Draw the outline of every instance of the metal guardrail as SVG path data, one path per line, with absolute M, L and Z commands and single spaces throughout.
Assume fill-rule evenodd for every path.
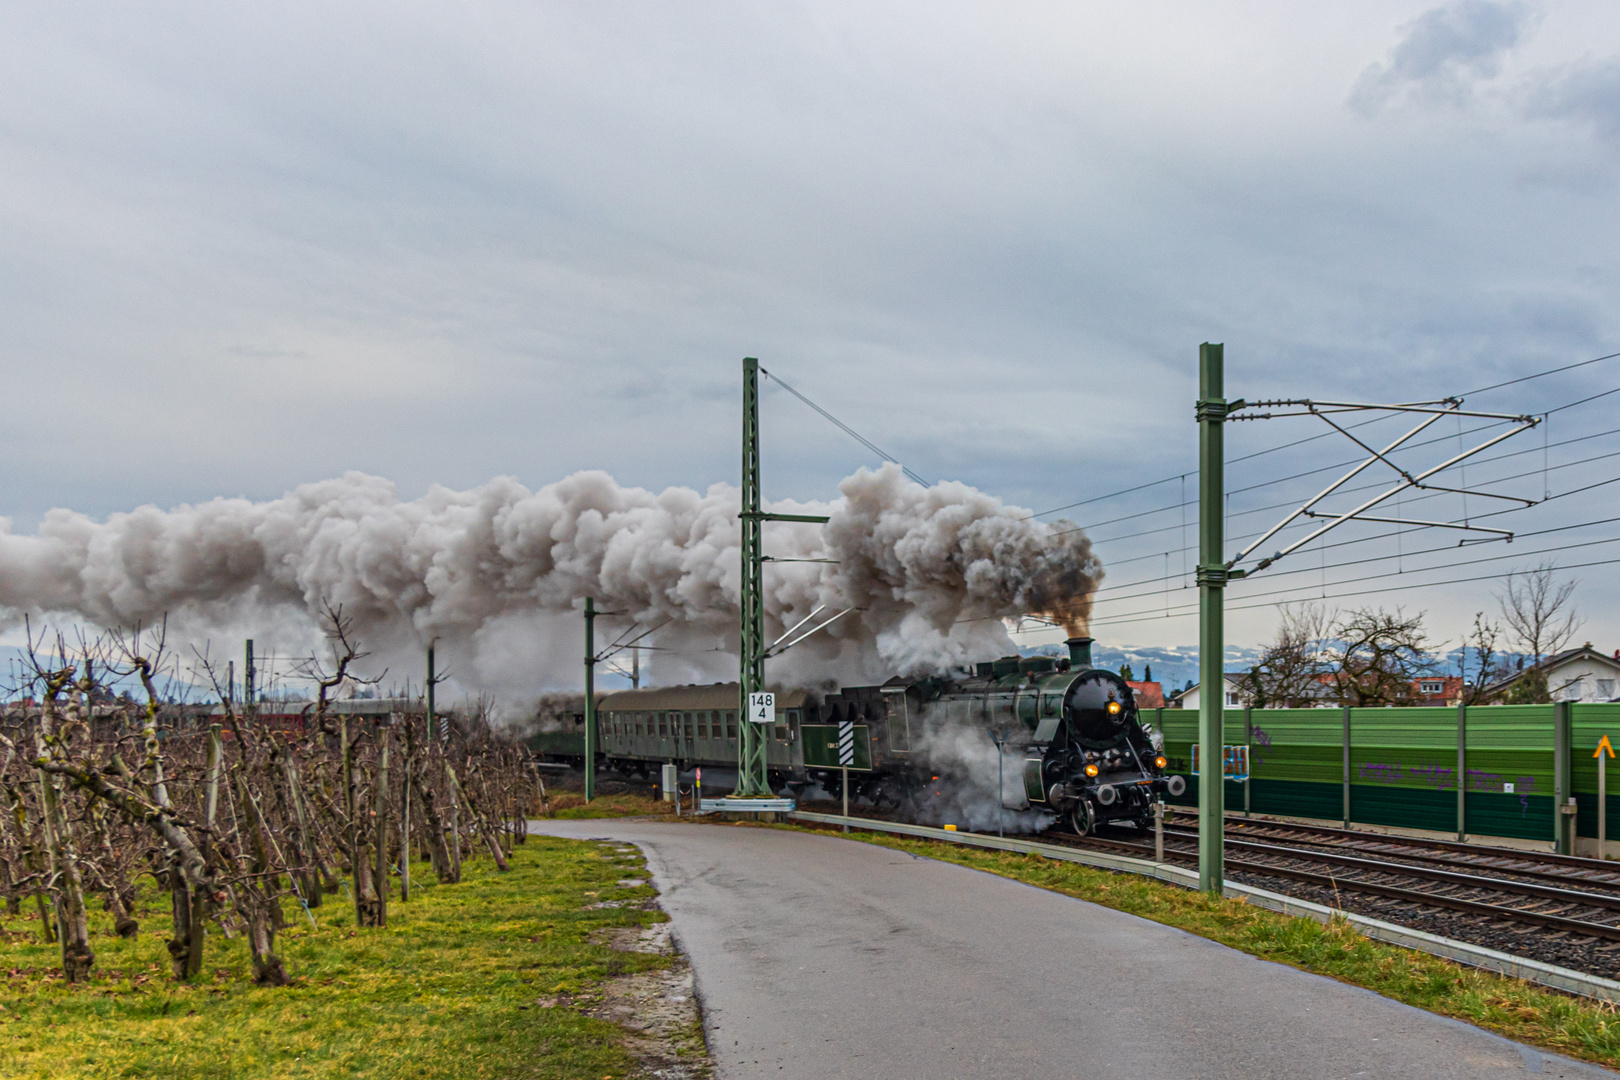
M 1581 996 L 1620 1003 L 1620 982 L 1493 950 L 1235 882 L 1224 881 L 1223 895 L 1290 916 L 1310 918 L 1323 923 L 1339 915 L 1364 936 Z M 1166 863 L 1025 840 L 797 810 L 789 815 L 793 819 L 950 842 L 971 846 L 1030 854 L 1117 871 L 1134 873 L 1194 889 L 1198 887 L 1198 872 Z
M 715 812 L 767 812 L 790 813 L 795 810 L 796 802 L 790 798 L 752 798 L 725 797 L 712 799 L 701 799 L 699 803 L 699 814 Z

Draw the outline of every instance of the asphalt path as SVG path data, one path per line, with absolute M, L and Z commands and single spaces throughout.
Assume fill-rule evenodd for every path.
M 1397 1003 L 1365 990 L 1265 961 L 1166 926 L 995 876 L 841 837 L 721 825 L 599 820 L 532 822 L 534 833 L 631 842 L 646 854 L 677 941 L 691 961 L 713 1056 L 721 1079 L 836 1080 L 1023 1080 L 1029 1078 L 1150 1080 L 1381 1077 L 1613 1077 L 1605 1070 L 1534 1050 L 1479 1029 Z

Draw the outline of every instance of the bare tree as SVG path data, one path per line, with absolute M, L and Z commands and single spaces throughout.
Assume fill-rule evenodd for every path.
M 1334 626 L 1334 638 L 1324 650 L 1329 658 L 1331 677 L 1338 700 L 1347 705 L 1357 706 L 1416 705 L 1419 696 L 1413 681 L 1434 671 L 1435 663 L 1423 624 L 1423 613 L 1409 616 L 1399 607 L 1392 613 L 1381 609 L 1363 608 L 1341 617 Z
M 1576 580 L 1555 581 L 1556 565 L 1550 561 L 1544 561 L 1532 569 L 1510 572 L 1505 581 L 1505 592 L 1497 596 L 1503 617 L 1521 651 L 1531 655 L 1535 664 L 1563 649 L 1583 624 L 1572 602 L 1573 593 L 1578 584 Z
M 1327 660 L 1327 640 L 1335 615 L 1317 604 L 1307 604 L 1281 606 L 1281 616 L 1276 636 L 1264 649 L 1261 656 L 1245 678 L 1246 688 L 1254 707 L 1291 708 L 1309 707 L 1320 703 L 1326 690 L 1322 677 L 1330 671 Z
M 1510 674 L 1510 669 L 1498 653 L 1498 646 L 1502 633 L 1501 625 L 1485 618 L 1483 611 L 1474 616 L 1473 630 L 1463 642 L 1460 674 L 1463 680 L 1462 702 L 1466 705 L 1479 705 L 1488 703 L 1494 696 L 1487 689 Z M 1469 676 L 1469 651 L 1474 653 L 1474 675 Z
M 63 975 L 82 981 L 94 966 L 88 903 L 99 896 L 120 934 L 134 935 L 135 878 L 153 874 L 172 903 L 171 970 L 178 981 L 201 972 L 207 926 L 247 940 L 256 983 L 281 987 L 292 980 L 275 947 L 287 899 L 297 899 L 313 925 L 322 893 L 336 893 L 343 875 L 353 875 L 360 926 L 385 926 L 389 874 L 430 850 L 442 881 L 458 881 L 461 858 L 484 852 L 504 870 L 526 807 L 538 792 L 538 778 L 521 750 L 478 716 L 444 728 L 445 737 L 427 740 L 426 710 L 393 705 L 385 717 L 347 711 L 330 700 L 335 689 L 371 682 L 353 672 L 362 654 L 340 610 L 331 608 L 331 659 L 309 665 L 319 696 L 304 709 L 267 716 L 251 704 L 240 709 L 228 685 L 221 685 L 203 649 L 191 685 L 213 683 L 217 702 L 184 705 L 159 691 L 176 673 L 161 630 L 82 639 L 73 647 L 29 630 L 30 659 L 18 666 L 19 701 L 0 710 L 0 897 L 14 914 L 25 900 L 39 905 L 41 937 L 60 946 Z M 112 693 L 124 679 L 139 686 L 145 700 Z M 429 827 L 414 834 L 403 826 L 419 810 Z

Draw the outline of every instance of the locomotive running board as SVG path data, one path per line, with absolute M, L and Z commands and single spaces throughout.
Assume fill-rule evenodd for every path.
M 1336 917 L 1342 918 L 1364 936 L 1510 977 L 1522 979 L 1581 996 L 1620 1003 L 1620 982 L 1478 946 L 1227 880 L 1223 886 L 1224 896 L 1295 917 L 1306 917 L 1325 923 Z M 1198 887 L 1198 872 L 1166 863 L 1051 844 L 909 824 L 795 810 L 788 818 L 944 841 L 979 847 L 1025 853 L 1117 871 L 1134 873 L 1193 889 Z

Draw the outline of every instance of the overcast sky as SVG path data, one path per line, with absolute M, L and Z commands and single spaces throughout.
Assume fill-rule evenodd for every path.
M 1141 491 L 1065 512 L 1093 531 L 1115 587 L 1172 573 L 1163 608 L 1185 604 L 1179 478 L 1197 468 L 1192 412 L 1199 341 L 1225 341 L 1230 395 L 1407 400 L 1460 392 L 1620 350 L 1620 21 L 1605 3 L 1261 3 L 287 4 L 11 4 L 0 10 L 0 357 L 6 389 L 4 513 L 24 532 L 54 505 L 96 514 L 238 494 L 259 499 L 354 468 L 394 479 L 406 495 L 511 474 L 533 487 L 588 467 L 652 489 L 738 479 L 739 358 L 751 354 L 927 479 L 961 479 L 1038 511 L 1134 487 Z M 823 499 L 870 454 L 769 384 L 763 404 L 767 496 Z M 1617 450 L 1616 396 L 1554 414 L 1549 442 L 1598 436 L 1475 470 L 1471 482 L 1548 467 L 1497 489 L 1556 494 L 1620 475 L 1620 459 L 1553 467 Z M 1321 579 L 1285 578 L 1232 618 L 1235 639 L 1263 638 L 1277 598 L 1344 595 L 1394 582 L 1329 585 L 1391 568 L 1338 568 L 1346 549 L 1311 550 Z M 1620 385 L 1619 360 L 1471 398 L 1480 409 L 1538 413 Z M 1154 604 L 1120 593 L 1099 608 L 1098 636 L 1147 644 L 1193 643 L 1195 619 L 1145 617 Z M 1454 638 L 1496 585 L 1486 580 L 1365 596 L 1431 611 L 1437 636 Z M 1399 584 L 1503 572 L 1549 546 L 1620 536 L 1613 523 L 1426 558 L 1498 560 Z M 1616 484 L 1511 515 L 1514 530 L 1533 531 L 1619 515 Z M 1341 438 L 1234 464 L 1232 486 L 1256 485 L 1347 458 Z M 1598 645 L 1620 647 L 1618 564 L 1574 570 Z M 1233 431 L 1233 458 L 1318 431 L 1292 419 Z M 1234 511 L 1308 495 L 1312 477 L 1234 495 Z M 1566 566 L 1620 557 L 1619 543 L 1553 553 Z M 1456 539 L 1405 537 L 1403 552 Z

